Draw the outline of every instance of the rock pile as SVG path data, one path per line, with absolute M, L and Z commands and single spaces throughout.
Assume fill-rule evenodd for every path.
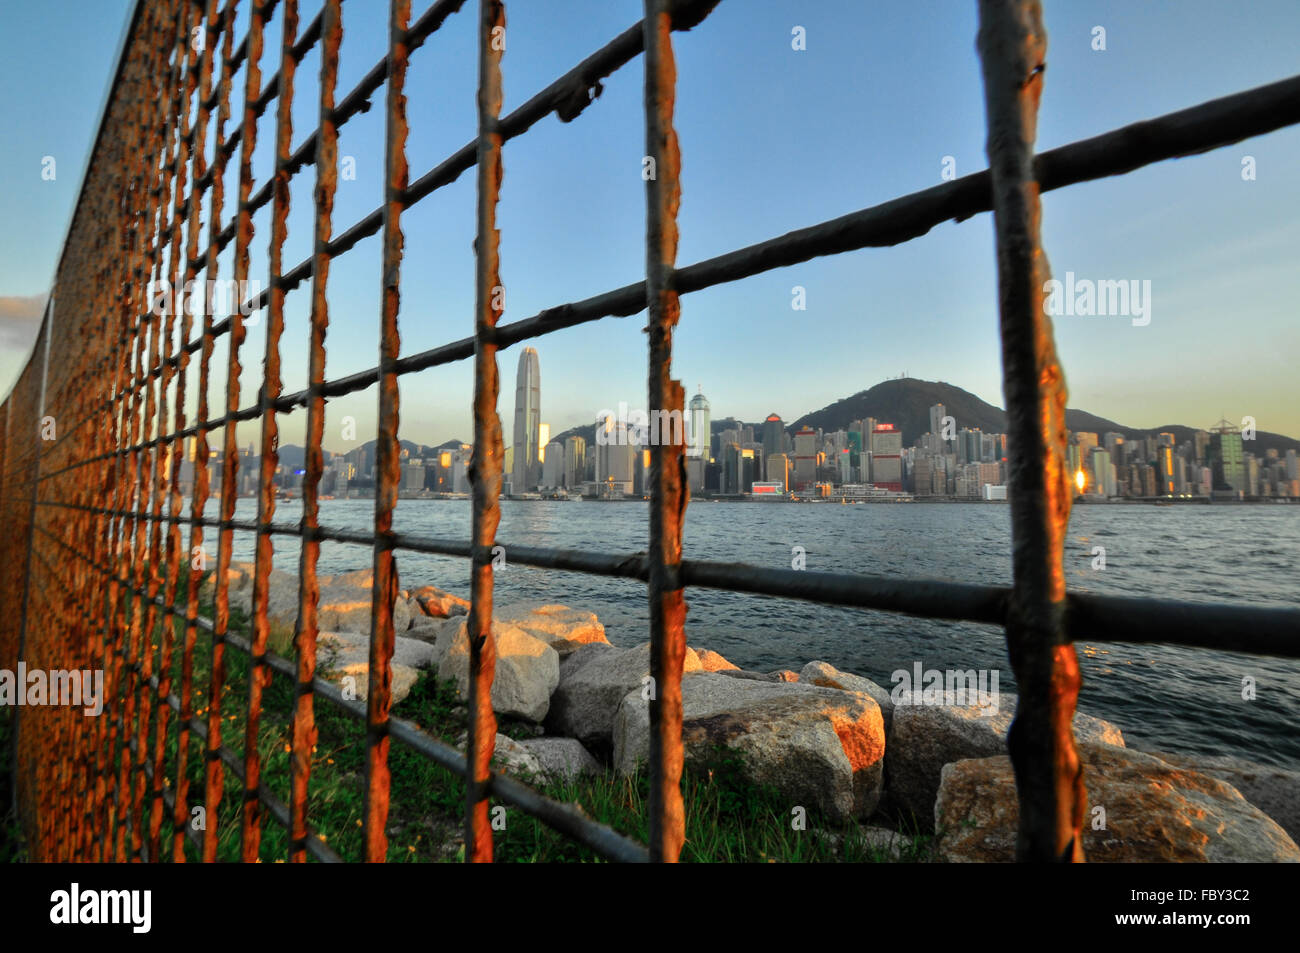
M 688 761 L 726 752 L 741 762 L 748 778 L 832 823 L 873 818 L 935 833 L 936 858 L 953 862 L 1014 860 L 1019 804 L 1005 742 L 1017 696 L 995 693 L 992 705 L 936 704 L 919 693 L 895 692 L 822 661 L 769 673 L 742 670 L 713 650 L 687 647 L 682 684 L 684 750 Z M 1077 712 L 1074 723 L 1091 810 L 1084 818 L 1085 852 L 1095 861 L 1300 861 L 1300 774 L 1229 759 L 1141 753 L 1128 748 L 1117 725 Z M 519 741 L 498 733 L 494 761 L 504 770 L 541 778 L 569 780 L 606 771 L 629 774 L 646 764 L 650 750 L 649 702 L 657 689 L 650 675 L 650 645 L 613 646 L 596 614 L 567 606 L 502 603 L 493 612 L 496 664 L 491 704 L 501 718 L 532 724 L 539 736 Z M 431 586 L 400 592 L 394 602 L 393 701 L 401 702 L 424 670 L 455 682 L 461 695 L 468 693 L 468 601 Z M 320 578 L 320 658 L 326 678 L 351 680 L 361 698 L 368 685 L 368 647 L 373 579 L 369 569 Z M 291 573 L 271 571 L 267 599 L 273 646 L 290 653 L 298 609 L 298 581 Z M 230 568 L 230 605 L 251 613 L 253 564 L 235 564 Z

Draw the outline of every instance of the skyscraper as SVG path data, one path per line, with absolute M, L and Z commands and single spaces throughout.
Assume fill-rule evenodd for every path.
M 939 403 L 929 407 L 929 412 L 930 432 L 935 435 L 942 435 L 944 419 L 946 415 L 946 408 L 944 404 Z
M 1221 420 L 1211 431 L 1208 455 L 1214 475 L 1213 488 L 1217 491 L 1245 492 L 1247 489 L 1241 432 L 1236 426 L 1225 420 Z
M 779 415 L 772 413 L 765 419 L 762 438 L 763 448 L 765 456 L 770 457 L 784 452 L 784 424 Z
M 518 365 L 515 404 L 513 444 L 512 491 L 517 494 L 533 489 L 540 480 L 541 421 L 540 416 L 540 374 L 538 356 L 536 348 L 526 347 L 521 354 Z
M 585 478 L 586 464 L 586 440 L 579 436 L 569 436 L 565 442 L 565 486 L 571 489 L 579 489 Z
M 689 404 L 690 432 L 690 443 L 687 455 L 702 458 L 707 462 L 711 457 L 711 426 L 710 403 L 697 388 L 697 393 L 691 400 Z

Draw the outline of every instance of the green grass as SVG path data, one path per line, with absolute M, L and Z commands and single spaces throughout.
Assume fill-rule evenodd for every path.
M 687 832 L 681 860 L 696 862 L 880 861 L 889 859 L 865 843 L 856 824 L 833 827 L 809 812 L 806 831 L 794 829 L 789 799 L 750 781 L 738 756 L 719 748 L 703 760 L 689 763 L 683 782 Z M 391 799 L 387 827 L 390 863 L 463 860 L 463 781 L 395 740 L 390 743 Z M 344 860 L 360 860 L 363 847 L 365 725 L 318 697 L 314 706 L 318 736 L 310 779 L 309 823 Z M 623 777 L 608 773 L 561 784 L 517 775 L 554 800 L 579 805 L 586 815 L 644 843 L 648 834 L 648 779 L 643 775 Z M 258 738 L 262 783 L 286 804 L 289 799 L 292 684 L 278 674 L 265 689 Z M 600 858 L 512 806 L 506 805 L 505 828 L 494 834 L 494 856 L 501 862 L 596 861 Z M 466 728 L 464 700 L 457 696 L 454 681 L 442 682 L 424 672 L 406 699 L 392 709 L 393 716 L 415 722 L 432 735 L 454 745 Z M 245 744 L 249 658 L 228 646 L 222 705 L 223 743 L 241 753 Z M 234 861 L 240 858 L 242 782 L 227 768 L 224 795 L 217 818 L 218 860 Z M 208 719 L 211 638 L 200 629 L 193 655 L 194 708 L 201 721 Z M 288 851 L 287 832 L 270 816 L 264 814 L 260 852 L 262 862 L 283 861 Z M 202 740 L 190 735 L 188 804 L 199 807 L 203 797 Z M 177 716 L 170 713 L 164 768 L 173 787 L 177 744 Z M 910 836 L 900 860 L 925 860 L 932 837 Z M 179 695 L 182 627 L 178 621 L 170 690 Z M 232 607 L 230 631 L 248 635 L 248 619 Z M 172 833 L 170 811 L 162 823 L 162 849 L 169 850 Z M 525 726 L 504 722 L 499 730 L 511 736 L 527 736 Z M 212 616 L 211 592 L 202 593 L 200 614 Z M 149 730 L 151 752 L 156 729 L 157 706 Z M 187 859 L 198 860 L 198 852 L 186 841 Z M 0 860 L 6 843 L 0 840 Z

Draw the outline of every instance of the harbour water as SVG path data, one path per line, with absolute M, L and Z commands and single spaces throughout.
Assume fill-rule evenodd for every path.
M 1204 602 L 1295 607 L 1300 601 L 1300 507 L 1253 505 L 1173 506 L 1075 506 L 1066 549 L 1067 584 L 1072 590 Z M 1078 642 L 1084 682 L 1079 708 L 1119 724 L 1132 747 L 1231 756 L 1300 769 L 1300 661 L 1168 646 Z M 997 504 L 779 505 L 699 502 L 688 508 L 684 544 L 687 558 L 739 561 L 770 568 L 790 567 L 794 546 L 806 551 L 806 569 L 1010 584 L 1009 509 Z M 891 687 L 891 673 L 912 668 L 999 670 L 1001 691 L 1016 691 L 1001 629 L 721 591 L 688 589 L 687 642 L 715 650 L 743 668 L 768 671 L 822 659 Z M 630 554 L 647 549 L 648 513 L 645 503 L 504 501 L 498 539 L 507 546 L 506 565 L 497 575 L 498 599 L 559 602 L 597 612 L 614 644 L 631 645 L 649 638 L 646 588 L 638 582 L 527 567 L 509 562 L 508 546 L 515 544 Z M 470 506 L 467 501 L 402 500 L 394 519 L 399 532 L 460 541 L 469 538 Z M 398 565 L 403 588 L 432 584 L 468 596 L 468 560 L 399 551 Z M 321 522 L 333 528 L 369 531 L 374 514 L 371 500 L 333 500 L 321 504 Z M 319 569 L 332 572 L 371 565 L 368 547 L 324 542 Z M 297 540 L 275 535 L 276 568 L 297 571 Z M 301 503 L 284 501 L 277 506 L 275 523 L 297 524 Z M 236 535 L 234 559 L 252 559 L 253 534 Z M 237 519 L 254 519 L 256 502 L 239 500 Z M 1254 678 L 1255 699 L 1242 699 L 1244 677 Z M 1095 568 L 1097 546 L 1105 548 L 1105 569 Z

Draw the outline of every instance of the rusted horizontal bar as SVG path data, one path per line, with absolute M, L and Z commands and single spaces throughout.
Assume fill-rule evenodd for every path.
M 1168 644 L 1300 659 L 1300 609 L 1185 602 L 1073 592 L 1068 594 L 1068 634 L 1073 640 Z M 1003 626 L 1010 587 L 915 578 L 775 569 L 744 564 L 683 559 L 680 572 L 682 585 L 788 598 L 934 618 Z M 648 581 L 647 554 L 616 555 L 589 551 L 517 546 L 498 541 L 512 562 L 535 567 Z M 393 548 L 422 553 L 470 558 L 472 547 L 466 540 L 424 538 L 395 532 L 392 536 Z M 373 546 L 372 534 L 321 527 L 314 535 L 321 540 Z M 171 517 L 40 500 L 39 504 L 168 522 Z M 301 536 L 299 526 L 273 523 L 268 532 L 284 536 Z M 231 520 L 230 528 L 256 533 L 257 523 Z M 217 527 L 222 521 L 205 517 L 200 525 Z

